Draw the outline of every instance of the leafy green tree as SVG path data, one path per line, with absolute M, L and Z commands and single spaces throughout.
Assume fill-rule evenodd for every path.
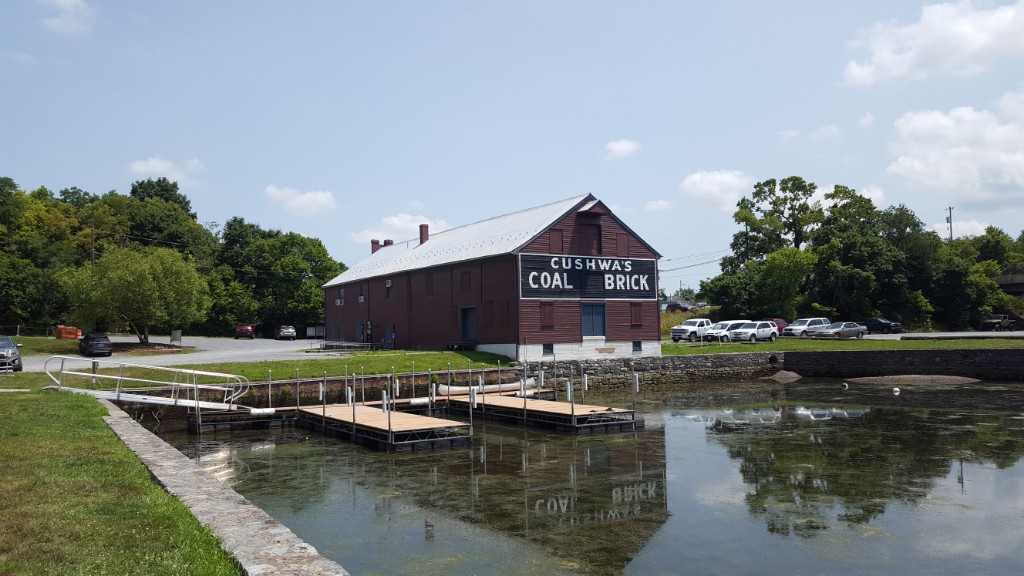
M 1013 252 L 1014 246 L 1014 240 L 1006 233 L 997 227 L 991 226 L 987 226 L 984 234 L 970 239 L 971 242 L 978 251 L 978 261 L 988 260 L 996 262 L 1001 270 L 1007 268 L 1008 260 L 1009 255 Z
M 794 248 L 783 248 L 768 255 L 760 271 L 760 285 L 764 300 L 765 313 L 760 315 L 774 317 L 794 318 L 797 314 L 797 310 L 807 278 L 814 268 L 818 258 L 812 253 Z
M 58 276 L 58 281 L 71 302 L 73 316 L 86 328 L 104 326 L 114 322 L 124 323 L 137 335 L 141 343 L 148 343 L 151 329 L 181 327 L 202 321 L 210 305 L 206 283 L 192 264 L 176 251 L 164 248 L 148 248 L 139 250 L 114 248 L 107 251 L 94 263 L 88 263 L 81 267 L 68 269 Z
M 129 196 L 140 201 L 144 201 L 153 198 L 159 199 L 178 206 L 195 221 L 197 215 L 192 212 L 191 201 L 184 195 L 179 192 L 177 183 L 171 181 L 164 177 L 133 182 Z

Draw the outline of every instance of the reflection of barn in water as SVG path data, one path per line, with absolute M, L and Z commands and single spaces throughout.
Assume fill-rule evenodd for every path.
M 454 520 L 470 523 L 482 529 L 531 542 L 568 563 L 580 565 L 580 574 L 618 574 L 667 521 L 665 430 L 656 414 L 644 429 L 633 432 L 571 437 L 491 423 L 477 424 L 471 449 L 447 451 L 444 458 L 425 453 L 387 454 L 371 453 L 349 447 L 354 457 L 332 458 L 327 445 L 312 446 L 295 436 L 280 437 L 277 442 L 235 443 L 227 449 L 220 442 L 207 442 L 195 459 L 213 472 L 230 468 L 235 484 L 303 486 L 301 490 L 285 490 L 291 513 L 329 505 L 332 482 L 365 486 L 379 516 L 389 516 L 417 508 L 426 514 L 424 529 L 426 539 L 445 537 L 433 529 Z M 300 450 L 287 449 L 288 443 L 301 442 Z
M 667 520 L 665 461 L 665 433 L 661 422 L 649 422 L 646 430 L 627 433 L 575 438 L 570 442 L 543 440 L 554 437 L 533 435 L 525 442 L 521 430 L 489 424 L 476 432 L 471 462 L 463 464 L 458 473 L 448 468 L 445 475 L 455 482 L 463 482 L 468 473 L 470 497 L 462 500 L 455 511 L 446 503 L 447 511 L 490 528 L 521 536 L 544 546 L 554 554 L 581 565 L 583 573 L 618 573 L 640 551 Z

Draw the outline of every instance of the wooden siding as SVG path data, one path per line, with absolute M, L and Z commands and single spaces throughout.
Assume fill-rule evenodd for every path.
M 580 214 L 574 211 L 539 236 L 522 250 L 523 253 L 547 254 L 552 253 L 561 253 L 565 251 L 553 249 L 550 242 L 554 231 L 556 236 L 561 232 L 564 246 L 571 247 L 568 252 L 574 255 L 627 257 L 634 258 L 655 258 L 656 254 L 634 236 L 614 218 L 608 214 L 595 215 L 591 214 Z M 600 253 L 584 252 L 577 252 L 578 247 L 592 245 L 588 237 L 588 225 L 596 224 L 600 227 Z M 619 235 L 626 235 L 625 242 Z
M 379 343 L 386 337 L 388 325 L 394 325 L 396 344 L 399 348 L 439 348 L 462 341 L 462 310 L 468 307 L 476 308 L 476 344 L 561 344 L 581 341 L 581 300 L 519 300 L 518 258 L 509 254 L 497 257 L 418 270 L 331 287 L 325 290 L 325 319 L 327 338 L 338 339 L 337 327 L 342 325 L 344 332 L 339 338 L 359 342 L 358 326 L 372 319 L 372 340 Z M 655 259 L 657 255 L 599 205 L 589 213 L 571 212 L 523 248 L 523 254 L 544 254 L 557 253 L 587 256 Z M 640 324 L 636 322 L 636 301 L 585 301 L 605 304 L 606 338 L 611 341 L 659 340 L 660 330 L 658 301 L 639 301 Z M 542 301 L 551 306 L 552 325 L 541 326 Z M 344 306 L 334 305 L 340 289 L 344 289 Z M 387 298 L 386 280 L 391 280 L 391 296 Z M 551 240 L 560 240 L 561 248 L 551 246 Z M 360 289 L 365 297 L 359 302 Z

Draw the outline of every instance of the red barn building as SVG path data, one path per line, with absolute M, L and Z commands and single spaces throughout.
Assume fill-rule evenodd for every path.
M 492 352 L 523 361 L 543 358 L 574 359 L 660 355 L 660 341 L 657 260 L 661 256 L 592 195 L 587 194 L 432 234 L 421 224 L 419 238 L 402 242 L 372 240 L 370 256 L 325 284 L 325 339 L 390 345 L 407 349 L 435 349 L 457 347 Z

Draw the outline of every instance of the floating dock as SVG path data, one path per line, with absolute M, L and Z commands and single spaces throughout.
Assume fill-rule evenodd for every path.
M 634 410 L 576 403 L 518 397 L 513 394 L 497 393 L 476 395 L 476 407 L 468 396 L 453 396 L 448 399 L 448 409 L 451 413 L 472 414 L 474 418 L 492 419 L 529 425 L 537 425 L 553 428 L 557 430 L 584 433 L 633 430 L 642 425 L 642 421 L 638 421 Z
M 356 442 L 381 450 L 392 451 L 427 450 L 470 445 L 473 427 L 469 423 L 391 410 L 385 411 L 378 402 L 377 406 L 340 404 L 325 405 L 299 408 L 296 413 L 298 421 L 301 426 L 343 438 L 349 438 Z

